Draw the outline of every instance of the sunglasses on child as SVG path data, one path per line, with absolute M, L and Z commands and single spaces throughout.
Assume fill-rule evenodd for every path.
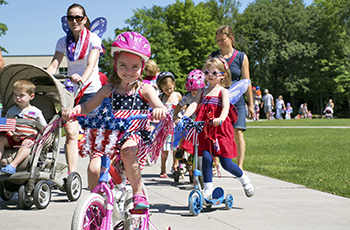
M 67 18 L 68 21 L 73 21 L 74 19 L 78 22 L 80 22 L 86 17 L 84 16 L 79 15 L 75 16 L 68 15 Z
M 207 68 L 204 72 L 205 76 L 209 76 L 209 74 L 210 74 L 215 77 L 216 77 L 220 74 L 224 74 L 224 72 L 219 72 L 215 70 L 213 71 L 209 71 Z

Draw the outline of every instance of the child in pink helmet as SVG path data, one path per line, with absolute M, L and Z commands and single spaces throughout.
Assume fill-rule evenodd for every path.
M 205 77 L 202 71 L 198 69 L 196 69 L 191 71 L 188 75 L 186 79 L 185 86 L 186 90 L 191 93 L 189 93 L 185 95 L 174 110 L 173 115 L 174 113 L 174 122 L 178 121 L 180 111 L 193 102 L 195 98 L 197 91 L 205 86 L 204 82 L 205 78 Z M 190 117 L 193 119 L 195 118 L 195 114 L 194 114 Z
M 72 109 L 64 110 L 62 114 L 65 120 L 70 120 L 73 114 L 86 114 L 98 107 L 109 98 L 110 102 L 115 117 L 127 118 L 131 115 L 149 113 L 149 107 L 153 107 L 152 117 L 158 120 L 164 117 L 167 112 L 167 108 L 163 104 L 157 96 L 155 90 L 151 85 L 142 83 L 142 78 L 141 74 L 147 61 L 151 55 L 150 45 L 146 38 L 136 32 L 125 32 L 118 35 L 112 46 L 112 56 L 114 56 L 114 71 L 108 79 L 109 84 L 104 85 L 91 99 L 84 103 L 76 106 Z M 125 131 L 129 134 L 123 136 L 117 143 L 114 153 L 108 157 L 112 158 L 120 154 L 122 160 L 124 165 L 126 174 L 132 188 L 134 196 L 133 197 L 135 209 L 145 209 L 149 208 L 148 202 L 142 191 L 142 185 L 141 170 L 145 164 L 147 153 L 147 148 L 152 142 L 150 130 L 148 122 L 141 122 L 136 121 Z M 97 187 L 100 173 L 101 161 L 100 157 L 103 153 L 97 152 L 89 153 L 90 161 L 88 168 L 88 180 L 90 190 Z

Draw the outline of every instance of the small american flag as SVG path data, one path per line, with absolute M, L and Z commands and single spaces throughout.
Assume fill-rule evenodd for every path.
M 0 118 L 0 132 L 15 131 L 16 121 L 16 119 L 10 118 Z

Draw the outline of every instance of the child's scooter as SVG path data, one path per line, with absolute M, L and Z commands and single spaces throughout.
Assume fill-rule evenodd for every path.
M 195 145 L 194 164 L 194 168 L 195 168 L 193 173 L 194 181 L 194 188 L 189 195 L 188 202 L 189 207 L 191 214 L 197 216 L 201 211 L 203 207 L 203 205 L 207 208 L 211 208 L 213 204 L 215 206 L 222 204 L 223 202 L 228 210 L 232 208 L 234 203 L 233 196 L 230 194 L 224 195 L 224 190 L 220 187 L 216 187 L 213 191 L 211 200 L 204 197 L 201 189 L 199 185 L 199 176 L 201 176 L 201 171 L 197 169 L 198 161 L 198 129 L 196 133 L 195 131 L 195 139 L 194 147 Z
M 227 194 L 225 198 L 224 194 L 224 190 L 220 187 L 215 188 L 212 194 L 212 199 L 208 199 L 204 197 L 201 189 L 199 177 L 202 175 L 200 170 L 198 168 L 198 135 L 203 129 L 203 121 L 193 121 L 187 117 L 183 117 L 181 121 L 177 125 L 175 128 L 176 136 L 180 133 L 186 133 L 186 138 L 193 141 L 194 149 L 193 178 L 194 188 L 189 195 L 188 204 L 191 214 L 196 216 L 202 211 L 203 205 L 207 208 L 211 208 L 213 204 L 215 206 L 225 203 L 227 209 L 231 209 L 233 205 L 233 197 L 231 194 Z

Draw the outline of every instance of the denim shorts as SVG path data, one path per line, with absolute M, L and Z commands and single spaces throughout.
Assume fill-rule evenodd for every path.
M 242 95 L 241 97 L 237 103 L 236 102 L 235 106 L 237 109 L 238 113 L 238 117 L 237 122 L 233 125 L 234 129 L 242 129 L 244 132 L 246 129 L 246 112 L 245 101 Z
M 92 98 L 96 93 L 92 93 L 88 94 L 84 94 L 82 98 L 81 99 L 78 104 L 82 104 Z M 98 108 L 100 107 L 98 107 L 92 111 L 86 115 L 91 116 L 98 110 Z

